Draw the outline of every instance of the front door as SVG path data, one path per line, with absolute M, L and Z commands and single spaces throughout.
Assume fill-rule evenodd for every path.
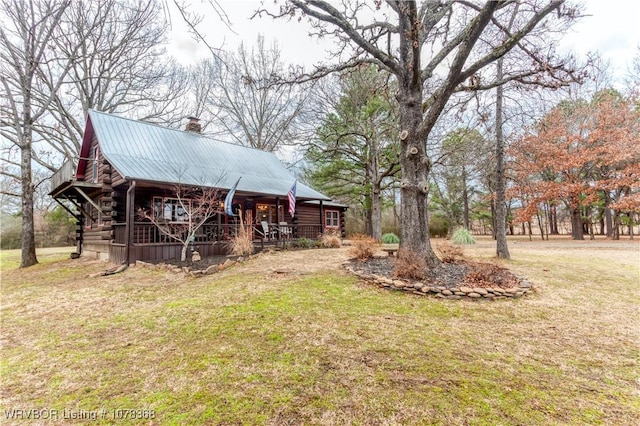
M 265 221 L 270 224 L 277 223 L 278 219 L 276 213 L 276 205 L 258 204 L 256 209 L 257 215 L 256 219 L 256 223 L 261 223 L 259 222 Z

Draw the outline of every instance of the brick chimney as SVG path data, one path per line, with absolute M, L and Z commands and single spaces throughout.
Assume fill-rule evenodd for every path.
M 202 127 L 200 123 L 198 118 L 191 116 L 187 118 L 189 119 L 189 121 L 186 126 L 184 130 L 196 133 L 201 133 L 202 129 Z

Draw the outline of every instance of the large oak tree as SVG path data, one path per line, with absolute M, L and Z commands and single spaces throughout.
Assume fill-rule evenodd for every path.
M 312 34 L 321 37 L 331 37 L 335 42 L 337 63 L 319 65 L 311 72 L 298 76 L 298 80 L 319 78 L 329 73 L 350 68 L 363 63 L 372 63 L 395 75 L 398 87 L 397 98 L 399 103 L 402 182 L 401 248 L 424 257 L 428 268 L 436 267 L 438 260 L 431 247 L 428 231 L 427 200 L 429 188 L 428 180 L 431 164 L 426 148 L 428 138 L 449 100 L 457 92 L 494 88 L 510 81 L 535 84 L 565 78 L 565 63 L 559 61 L 548 42 L 542 43 L 543 38 L 564 26 L 576 16 L 576 10 L 565 5 L 563 0 L 541 1 L 519 1 L 507 0 L 478 3 L 462 0 L 414 2 L 393 0 L 369 2 L 343 2 L 339 5 L 321 0 L 287 0 L 276 14 L 265 9 L 258 12 L 285 19 L 308 19 L 313 28 Z M 504 62 L 500 78 L 483 75 L 483 70 L 496 61 L 516 52 L 519 61 Z

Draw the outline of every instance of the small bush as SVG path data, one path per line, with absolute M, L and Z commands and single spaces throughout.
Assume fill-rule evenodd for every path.
M 398 256 L 395 263 L 393 273 L 394 277 L 420 280 L 425 278 L 426 274 L 426 262 L 424 258 L 415 252 L 404 249 L 398 251 Z
M 293 247 L 302 248 L 313 248 L 315 243 L 311 240 L 305 237 L 300 237 L 295 240 L 292 245 Z
M 399 238 L 396 234 L 392 233 L 387 233 L 382 236 L 382 242 L 386 244 L 396 244 L 400 242 Z
M 341 239 L 336 231 L 328 231 L 323 233 L 320 240 L 322 247 L 329 248 L 341 248 Z
M 377 243 L 374 239 L 366 235 L 360 234 L 355 234 L 351 239 L 351 246 L 349 249 L 349 254 L 362 261 L 367 260 L 373 257 Z
M 458 244 L 462 244 L 466 245 L 475 244 L 475 240 L 473 236 L 469 233 L 469 231 L 463 228 L 459 228 L 461 229 L 456 230 L 453 235 L 452 238 L 453 243 Z
M 462 259 L 463 255 L 463 252 L 461 248 L 453 245 L 447 241 L 443 241 L 436 246 L 436 252 L 442 262 L 447 263 L 455 263 Z
M 429 218 L 429 232 L 430 236 L 443 238 L 448 235 L 448 223 L 445 217 L 438 215 L 434 215 Z
M 239 228 L 239 231 L 237 235 L 231 239 L 230 246 L 231 244 L 231 255 L 246 256 L 252 254 L 254 251 L 254 246 L 251 237 L 251 233 L 247 230 L 245 225 L 241 225 Z

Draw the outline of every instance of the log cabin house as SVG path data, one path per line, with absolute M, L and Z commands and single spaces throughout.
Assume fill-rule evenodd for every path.
M 191 117 L 186 129 L 182 131 L 91 110 L 88 114 L 78 162 L 67 161 L 53 176 L 50 195 L 77 219 L 76 236 L 78 254 L 91 256 L 116 263 L 133 263 L 137 260 L 155 261 L 179 258 L 182 244 L 168 238 L 150 221 L 141 219 L 137 213 L 140 208 L 149 209 L 166 222 L 181 222 L 183 213 L 175 197 L 177 185 L 219 189 L 221 201 L 239 179 L 233 199 L 233 212 L 242 212 L 246 222 L 251 224 L 255 243 L 273 243 L 286 238 L 314 238 L 329 229 L 336 230 L 344 237 L 345 229 L 344 214 L 347 206 L 334 203 L 326 196 L 300 182 L 296 183 L 295 212 L 292 218 L 289 213 L 288 193 L 296 179 L 272 153 L 221 141 L 202 135 L 197 119 Z M 239 217 L 226 215 L 220 200 L 220 211 L 199 229 L 192 242 L 193 247 L 203 256 L 226 254 L 229 239 L 237 232 Z M 261 222 L 266 222 L 272 229 L 265 237 Z M 287 232 L 280 232 L 284 224 Z

